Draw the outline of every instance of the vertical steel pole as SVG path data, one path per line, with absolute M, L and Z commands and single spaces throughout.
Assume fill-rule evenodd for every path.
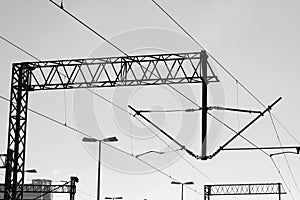
M 181 183 L 181 200 L 183 200 L 183 187 L 184 183 Z
M 98 177 L 97 192 L 97 200 L 100 200 L 100 186 L 101 176 L 100 178 L 101 174 L 101 141 L 99 141 L 99 148 L 98 163 Z
M 13 155 L 13 151 L 12 149 L 8 149 L 6 157 L 5 170 L 6 168 L 5 177 L 5 187 L 4 200 L 9 200 L 11 197 L 11 182 L 12 166 Z
M 70 200 L 75 200 L 76 187 L 76 183 L 78 183 L 79 179 L 76 177 L 71 177 L 70 186 L 71 186 L 70 195 Z
M 278 190 L 279 196 L 279 200 L 281 200 L 281 183 L 278 183 Z
M 202 50 L 200 56 L 202 72 L 202 95 L 202 154 L 202 158 L 206 159 L 207 157 L 207 83 L 208 85 L 207 76 L 207 61 L 208 55 L 207 57 L 206 51 Z

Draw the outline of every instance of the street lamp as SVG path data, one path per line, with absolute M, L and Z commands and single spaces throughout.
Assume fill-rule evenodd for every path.
M 124 199 L 121 197 L 105 197 L 105 199 L 111 200 L 120 199 Z
M 101 177 L 100 179 L 101 165 L 101 143 L 104 142 L 115 142 L 119 140 L 115 137 L 103 138 L 105 139 L 100 140 L 93 138 L 89 138 L 85 137 L 81 139 L 83 140 L 81 141 L 86 142 L 98 142 L 99 146 L 98 161 L 98 176 L 97 193 L 97 200 L 100 200 L 100 183 Z
M 195 184 L 191 181 L 187 182 L 183 182 L 182 184 L 182 182 L 172 181 L 171 184 L 176 184 L 181 185 L 181 200 L 183 200 L 183 185 L 190 185 Z

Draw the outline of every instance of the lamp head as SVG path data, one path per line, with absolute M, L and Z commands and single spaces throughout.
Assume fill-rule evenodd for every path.
M 118 141 L 117 137 L 108 137 L 110 138 L 106 138 L 101 141 L 105 142 L 114 142 Z
M 97 142 L 98 140 L 94 138 L 91 138 L 85 137 L 81 140 L 84 142 Z
M 37 170 L 35 169 L 27 169 L 29 170 L 25 170 L 24 172 L 29 173 L 37 173 Z
M 190 185 L 195 184 L 191 181 L 183 183 L 186 185 Z

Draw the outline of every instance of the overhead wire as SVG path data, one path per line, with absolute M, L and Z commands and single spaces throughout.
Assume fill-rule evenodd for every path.
M 108 41 L 107 39 L 102 36 L 93 29 L 84 23 L 76 17 L 69 12 L 64 9 L 61 9 L 64 11 L 77 21 L 79 22 L 94 33 L 96 34 L 106 41 Z M 191 102 L 199 107 L 200 106 L 188 97 L 174 88 L 173 86 L 169 85 L 167 85 L 174 89 L 182 95 Z M 112 44 L 113 48 L 114 47 L 127 56 L 129 55 L 125 53 L 125 52 L 121 50 L 113 44 L 110 41 L 109 44 Z M 56 5 L 56 6 L 60 8 L 56 3 L 51 0 L 48 0 L 51 2 Z M 101 96 L 96 93 L 93 94 L 96 94 L 97 96 Z M 235 80 L 238 82 L 238 81 L 236 78 Z M 124 111 L 124 110 L 122 107 L 121 109 Z M 102 98 L 103 100 L 103 97 L 99 97 Z M 179 25 L 178 22 L 177 24 Z
M 43 117 L 47 118 L 47 119 L 64 126 L 76 132 L 78 132 L 78 130 L 70 126 L 65 123 L 59 122 L 59 121 L 45 115 L 29 108 L 28 109 L 28 110 L 34 113 Z M 87 88 L 88 92 L 89 91 L 98 97 L 113 105 L 126 112 L 130 114 L 128 115 L 132 115 L 132 114 L 128 112 L 128 111 L 121 107 L 111 101 L 110 101 L 102 96 L 95 92 L 90 89 Z M 38 59 L 36 60 L 40 61 L 38 58 L 29 53 L 27 53 L 29 55 L 35 59 Z M 80 132 L 81 134 L 85 136 L 90 137 L 89 135 L 84 133 L 85 132 Z M 0 96 L 0 98 L 4 99 L 5 100 L 9 101 L 8 99 L 2 96 Z M 203 173 L 198 169 L 196 169 L 200 172 L 205 176 L 207 176 Z M 25 53 L 28 51 L 23 50 L 24 53 L 25 51 Z M 77 17 L 76 19 L 80 21 Z M 52 2 L 54 1 L 49 0 Z M 74 17 L 76 16 L 71 15 Z M 17 45 L 13 45 L 16 46 L 17 48 Z M 129 155 L 131 155 L 130 153 Z M 175 180 L 174 178 L 173 180 Z M 201 194 L 200 192 L 199 194 Z M 19 50 L 19 47 L 18 48 Z
M 109 44 L 122 53 L 127 56 L 129 55 L 110 41 L 96 31 L 90 27 L 85 23 L 80 20 L 75 16 L 71 13 L 59 5 L 54 2 L 53 0 L 49 0 L 52 4 L 56 6 L 60 9 L 62 10 L 78 22 L 85 27 L 95 34 L 103 40 Z
M 0 38 L 6 42 L 13 46 L 27 55 L 39 61 L 40 61 L 37 57 L 30 53 L 14 43 L 0 35 Z
M 174 17 L 173 17 L 161 6 L 154 0 L 151 0 L 157 7 L 173 21 L 177 26 L 193 40 L 201 49 L 205 50 L 210 57 L 228 74 L 229 75 L 244 88 L 247 92 L 248 93 L 258 102 L 265 108 L 267 107 L 250 91 L 231 73 L 211 54 L 192 36 L 188 32 L 188 31 L 176 21 Z
M 65 12 L 74 19 L 97 35 L 102 39 L 110 44 L 122 53 L 127 56 L 129 56 L 128 54 L 123 51 L 115 45 L 108 40 L 103 36 L 101 35 L 93 29 L 83 22 L 71 13 L 69 12 L 65 9 L 63 9 L 57 4 L 53 1 L 52 0 L 48 0 L 52 3 Z M 110 103 L 115 106 L 116 106 L 120 109 L 128 113 L 128 111 L 121 107 L 106 99 L 97 93 L 89 89 L 87 89 L 97 96 L 106 101 Z M 190 99 L 188 97 L 173 87 L 174 86 L 169 85 L 168 86 L 172 88 L 176 91 L 178 92 L 186 98 Z M 192 102 L 194 102 L 191 99 L 189 100 Z M 202 174 L 206 176 L 205 174 L 201 172 Z M 195 102 L 193 103 L 197 105 Z M 200 171 L 199 168 L 198 170 Z M 132 115 L 131 113 L 130 115 Z
M 185 29 L 161 6 L 154 0 L 151 0 L 159 9 L 169 17 L 172 21 L 196 43 L 199 47 L 207 52 L 207 53 L 220 67 L 232 78 L 253 98 L 262 106 L 265 108 L 267 107 L 249 90 L 231 73 L 211 54 L 193 37 Z M 281 178 L 283 178 L 282 175 Z M 272 160 L 274 163 L 273 159 Z M 277 169 L 277 166 L 276 167 Z
M 294 174 L 292 170 L 289 162 L 287 158 L 286 154 L 283 154 L 287 165 L 291 176 L 296 187 L 299 194 L 300 194 L 299 186 L 298 185 Z M 269 114 L 272 124 L 274 131 L 276 135 L 277 141 L 278 139 L 279 144 L 282 149 L 282 152 L 284 152 L 281 140 L 277 129 L 272 116 L 269 111 Z
M 55 119 L 45 115 L 30 108 L 28 108 L 28 110 L 51 121 L 59 124 L 68 128 L 85 136 L 90 137 L 91 137 L 90 135 L 86 134 L 83 132 L 79 131 L 76 129 L 70 126 L 65 123 L 60 122 L 57 120 L 55 120 Z M 124 111 L 130 115 L 133 115 L 127 111 L 123 108 L 112 102 L 95 92 L 90 89 L 87 88 L 88 92 L 89 91 L 98 97 L 115 106 Z M 0 99 L 1 98 L 9 102 L 10 101 L 8 98 L 4 98 L 6 97 L 0 95 Z M 203 195 L 203 194 L 199 192 L 188 187 L 189 188 L 197 193 L 201 195 Z M 39 60 L 39 59 L 35 57 L 28 53 L 28 55 L 29 55 L 35 59 Z M 176 181 L 178 181 L 177 180 L 173 178 L 169 175 L 165 174 L 166 175 Z M 132 154 L 128 153 L 127 154 L 134 157 Z M 199 170 L 205 177 L 206 175 Z M 155 171 L 160 170 L 156 168 Z M 24 50 L 23 50 L 23 52 L 28 52 Z M 143 160 L 139 158 L 138 158 L 136 159 Z M 122 150 L 124 154 L 125 151 Z M 144 161 L 143 162 L 146 164 Z M 15 44 L 14 46 L 16 46 Z M 108 146 L 110 146 L 109 144 Z M 19 50 L 19 47 L 18 48 Z
M 242 86 L 249 94 L 249 91 L 251 96 L 253 95 L 251 95 L 252 93 L 251 92 L 246 89 L 248 88 L 245 88 L 237 79 L 236 80 L 234 76 L 227 71 L 227 73 L 228 73 Z M 126 55 L 127 55 L 127 54 L 118 48 L 117 49 Z M 90 30 L 92 31 L 98 35 L 99 36 L 96 31 Z M 113 46 L 115 47 L 115 45 L 111 44 L 108 40 L 107 42 L 109 43 Z M 220 63 L 216 62 L 222 67 L 223 69 L 223 67 Z M 57 4 L 50 0 L 50 1 L 56 5 L 57 5 Z M 36 57 L 32 56 L 33 57 L 36 59 L 37 59 Z M 90 29 L 87 25 L 86 27 Z M 67 10 L 62 9 L 65 11 Z M 226 71 L 225 67 L 224 70 Z M 105 39 L 104 39 L 105 41 L 107 40 Z M 72 15 L 71 12 L 70 14 Z M 75 15 L 74 17 L 76 18 Z M 258 98 L 257 100 L 259 101 Z M 85 25 L 84 23 L 83 25 Z M 179 25 L 178 23 L 177 25 Z M 101 35 L 100 36 L 101 38 Z
M 94 138 L 94 137 L 69 125 L 64 125 L 64 123 L 57 120 L 42 113 L 37 111 L 30 108 L 28 108 L 29 111 L 33 113 L 51 121 L 67 128 L 73 131 L 82 135 L 90 138 Z M 105 145 L 122 153 L 130 156 L 142 162 L 146 165 L 158 172 L 166 176 L 175 181 L 179 181 L 178 180 L 171 176 L 154 166 L 148 163 L 142 159 L 131 154 L 121 149 L 111 145 L 107 143 L 102 143 Z M 188 188 L 198 194 L 202 196 L 203 196 L 203 194 L 195 189 L 185 186 Z M 0 94 L 0 98 L 9 102 L 10 102 L 9 99 L 1 95 Z

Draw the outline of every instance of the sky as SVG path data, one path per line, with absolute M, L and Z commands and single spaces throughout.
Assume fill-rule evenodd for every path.
M 136 120 L 98 96 L 84 89 L 63 91 L 37 91 L 30 94 L 28 107 L 99 139 L 111 136 L 118 136 L 119 142 L 109 144 L 131 154 L 126 155 L 103 144 L 102 148 L 101 189 L 101 199 L 107 196 L 122 196 L 124 200 L 153 199 L 180 199 L 180 187 L 171 184 L 172 177 L 179 181 L 193 181 L 192 190 L 184 188 L 185 199 L 203 199 L 204 184 L 285 182 L 284 187 L 288 194 L 283 196 L 284 200 L 300 199 L 300 164 L 299 155 L 289 154 L 274 156 L 274 162 L 260 151 L 221 152 L 214 158 L 206 161 L 196 160 L 182 152 L 170 152 L 178 147 L 159 133 L 149 124 L 145 127 Z M 246 138 L 258 146 L 280 146 L 278 137 L 283 146 L 300 145 L 299 106 L 300 97 L 299 70 L 300 36 L 300 2 L 295 0 L 286 1 L 278 0 L 251 1 L 239 0 L 197 0 L 183 1 L 175 0 L 171 1 L 156 1 L 173 17 L 213 56 L 265 105 L 269 105 L 281 96 L 281 101 L 272 108 L 274 127 L 268 113 L 243 133 Z M 1 1 L 0 12 L 0 35 L 21 47 L 41 60 L 48 60 L 116 56 L 123 56 L 97 36 L 75 21 L 47 0 L 31 0 L 29 1 Z M 64 0 L 64 8 L 86 23 L 130 55 L 187 52 L 196 52 L 202 50 L 149 0 L 100 1 Z M 26 174 L 26 182 L 36 178 L 52 179 L 55 184 L 62 180 L 69 180 L 70 176 L 78 176 L 79 180 L 76 200 L 96 200 L 98 144 L 83 144 L 81 134 L 29 112 L 26 149 L 26 169 L 37 168 L 38 174 Z M 195 105 L 167 86 L 152 86 L 148 87 L 110 88 L 91 90 L 129 111 L 128 104 L 141 109 L 161 110 L 195 108 Z M 209 83 L 209 105 L 216 106 L 236 107 L 254 110 L 265 109 L 218 65 L 210 59 L 211 64 L 220 79 L 220 83 Z M 200 154 L 201 117 L 199 112 L 187 113 L 165 113 L 144 114 L 173 136 L 180 139 L 196 153 Z M 0 40 L 1 63 L 0 72 L 0 95 L 9 98 L 12 63 L 35 60 L 4 41 Z M 233 132 L 223 127 L 213 119 L 209 118 L 208 152 L 212 153 L 233 136 Z M 248 114 L 211 111 L 234 129 L 239 130 L 256 116 Z M 6 153 L 9 109 L 9 103 L 1 99 L 0 104 L 0 153 Z M 201 103 L 201 84 L 189 84 L 174 87 L 200 105 Z M 162 155 L 153 153 L 139 158 L 161 170 L 163 174 L 137 160 L 134 156 L 152 150 L 168 152 Z M 253 147 L 241 138 L 237 138 L 228 147 Z M 55 195 L 55 199 L 68 199 L 69 195 Z M 4 170 L 0 170 L 0 181 L 4 182 Z M 255 197 L 240 197 L 235 199 L 254 199 Z

